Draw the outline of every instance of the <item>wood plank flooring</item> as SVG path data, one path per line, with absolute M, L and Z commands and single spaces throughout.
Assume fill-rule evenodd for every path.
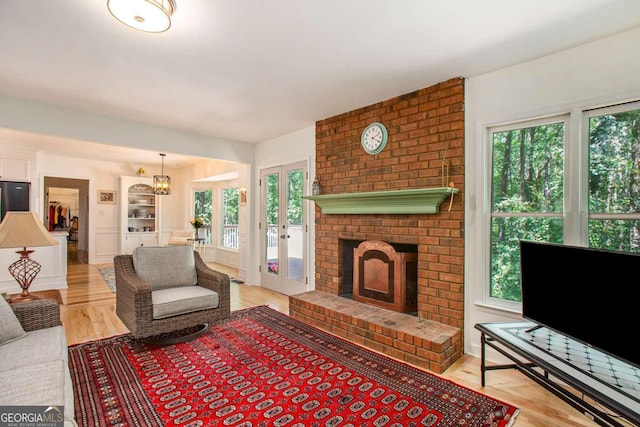
M 494 371 L 487 374 L 487 385 L 484 389 L 480 386 L 479 359 L 466 355 L 441 375 L 471 389 L 481 392 L 519 407 L 521 411 L 515 423 L 515 427 L 557 427 L 596 426 L 596 424 L 562 401 L 518 372 L 511 370 Z M 128 332 L 124 326 L 115 315 L 115 294 L 110 291 L 97 269 L 101 265 L 73 264 L 68 266 L 68 288 L 60 291 L 62 300 L 61 313 L 69 344 L 98 339 Z M 288 297 L 260 287 L 233 283 L 231 290 L 231 309 L 235 310 L 260 305 L 267 305 L 288 315 Z M 232 276 L 236 273 L 232 270 L 225 270 L 224 266 L 215 265 L 215 268 L 224 271 Z

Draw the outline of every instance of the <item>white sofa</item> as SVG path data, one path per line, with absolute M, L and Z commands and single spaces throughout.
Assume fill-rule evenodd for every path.
M 73 387 L 69 371 L 67 342 L 65 332 L 60 322 L 58 302 L 49 299 L 9 304 L 0 297 L 0 372 L 0 406 L 35 406 L 54 407 L 58 411 L 64 406 L 63 414 L 65 427 L 77 426 L 75 420 Z
M 190 230 L 179 230 L 175 231 L 171 231 L 167 245 L 193 245 L 189 240 L 194 238 L 194 231 Z

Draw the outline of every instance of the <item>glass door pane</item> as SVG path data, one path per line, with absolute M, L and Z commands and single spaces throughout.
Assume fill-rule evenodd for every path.
M 303 244 L 304 240 L 303 223 L 303 201 L 304 173 L 303 169 L 296 169 L 287 171 L 287 180 L 286 184 L 287 192 L 286 196 L 287 210 L 286 209 L 287 221 L 286 240 L 287 278 L 301 282 L 303 279 Z
M 264 229 L 266 246 L 264 265 L 266 265 L 266 271 L 271 274 L 278 275 L 279 271 L 279 214 L 280 204 L 279 206 L 280 193 L 279 186 L 280 174 L 276 172 L 265 175 L 265 225 Z

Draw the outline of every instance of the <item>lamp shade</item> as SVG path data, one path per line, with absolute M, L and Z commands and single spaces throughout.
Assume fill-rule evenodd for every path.
M 49 246 L 57 245 L 58 241 L 54 239 L 34 212 L 10 212 L 6 213 L 5 217 L 0 225 L 0 248 L 19 248 Z

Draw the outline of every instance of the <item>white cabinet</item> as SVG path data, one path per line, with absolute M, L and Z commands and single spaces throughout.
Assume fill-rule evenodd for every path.
M 124 233 L 124 245 L 121 250 L 121 253 L 126 254 L 131 254 L 136 247 L 141 246 L 158 246 L 158 232 L 136 232 L 130 233 L 126 232 L 128 233 Z
M 30 181 L 30 177 L 29 160 L 16 158 L 0 158 L 0 180 L 9 181 L 22 181 L 26 182 Z
M 121 196 L 120 201 L 120 233 L 121 237 L 120 244 L 120 254 L 131 254 L 134 249 L 139 246 L 159 246 L 159 228 L 160 198 L 153 193 L 152 178 L 146 177 L 134 177 L 120 176 L 120 191 Z

